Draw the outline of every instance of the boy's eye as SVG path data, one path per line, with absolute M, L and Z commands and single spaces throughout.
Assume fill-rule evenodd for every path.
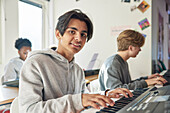
M 81 37 L 87 38 L 87 34 L 83 33 L 82 32 Z
M 71 31 L 73 30 L 69 31 L 71 35 L 72 34 L 75 34 L 75 31 Z

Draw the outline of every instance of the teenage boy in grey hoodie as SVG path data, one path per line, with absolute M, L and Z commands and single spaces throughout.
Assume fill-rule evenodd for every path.
M 83 47 L 86 41 L 88 42 L 91 39 L 93 31 L 93 27 L 92 23 L 88 17 L 83 13 L 79 10 L 72 10 L 59 17 L 57 27 L 56 25 L 56 30 L 55 34 L 58 40 L 58 46 L 55 51 L 51 49 L 39 51 L 35 51 L 30 54 L 23 67 L 21 73 L 19 91 L 19 105 L 20 113 L 75 113 L 85 108 L 83 107 L 91 106 L 99 109 L 100 105 L 106 108 L 106 102 L 113 107 L 114 103 L 109 97 L 119 97 L 120 93 L 128 97 L 127 93 L 132 97 L 132 93 L 128 90 L 124 88 L 115 89 L 107 92 L 107 96 L 99 94 L 88 94 L 86 89 L 86 85 L 83 71 L 75 62 L 74 55 L 80 51 Z

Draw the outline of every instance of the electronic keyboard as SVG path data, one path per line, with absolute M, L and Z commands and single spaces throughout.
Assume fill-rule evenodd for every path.
M 103 108 L 96 112 L 97 113 L 137 113 L 170 113 L 170 85 L 165 86 L 160 88 L 153 87 L 141 89 L 137 89 L 132 92 L 134 96 L 129 98 L 127 98 L 123 97 L 116 101 L 114 106 L 108 106 L 108 108 Z

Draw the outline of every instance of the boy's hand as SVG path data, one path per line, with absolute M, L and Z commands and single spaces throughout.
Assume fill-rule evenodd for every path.
M 145 80 L 148 86 L 156 85 L 157 84 L 162 85 L 168 82 L 167 81 L 167 80 L 162 77 L 155 77 L 157 78 L 153 78 Z
M 134 96 L 133 95 L 128 89 L 124 88 L 116 88 L 116 89 L 108 91 L 107 95 L 109 96 L 107 97 L 114 98 L 120 98 L 122 95 L 119 94 L 123 94 L 126 98 Z
M 108 103 L 111 107 L 112 106 L 115 104 L 112 100 L 111 98 L 118 98 L 122 96 L 119 94 L 123 94 L 127 99 L 129 97 L 127 96 L 132 97 L 133 95 L 128 89 L 124 88 L 116 88 L 116 89 L 108 91 L 106 95 L 108 96 L 97 94 L 82 94 L 82 104 L 84 107 L 91 106 L 97 109 L 100 109 L 100 106 L 104 107 L 108 107 L 107 106 Z
M 100 109 L 100 106 L 105 107 L 107 107 L 106 103 L 107 103 L 111 106 L 113 106 L 115 103 L 108 97 L 104 95 L 96 94 L 82 94 L 82 104 L 84 107 L 91 106 L 97 109 Z
M 149 75 L 148 78 L 149 79 L 160 77 L 161 77 L 163 76 L 158 73 L 154 73 L 156 74 Z

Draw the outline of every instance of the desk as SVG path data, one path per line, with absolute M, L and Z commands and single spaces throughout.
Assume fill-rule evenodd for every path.
M 98 79 L 98 75 L 89 75 L 91 76 L 87 76 L 85 77 L 86 83 L 90 83 L 92 81 L 96 79 Z
M 20 90 L 16 87 L 1 86 L 0 86 L 0 105 L 2 105 L 7 104 L 12 102 L 14 98 L 18 96 L 18 90 Z

